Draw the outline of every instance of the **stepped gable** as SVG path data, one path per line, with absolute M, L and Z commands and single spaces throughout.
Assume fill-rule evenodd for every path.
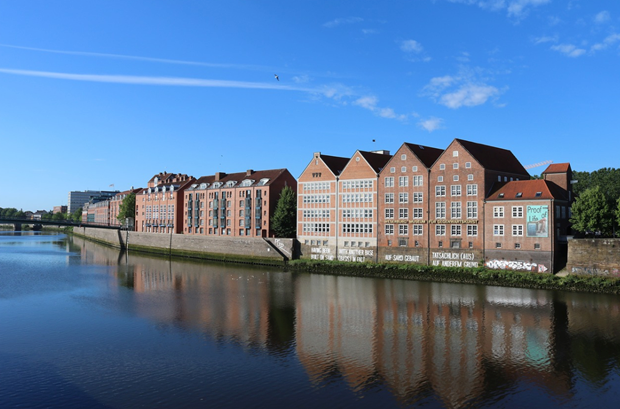
M 384 168 L 387 163 L 392 157 L 392 155 L 365 151 L 359 151 L 359 153 L 367 162 L 373 169 L 378 175 L 383 168 Z
M 546 200 L 553 199 L 568 200 L 567 192 L 555 183 L 541 179 L 534 180 L 525 180 L 496 183 L 492 191 L 487 198 L 487 200 Z M 518 192 L 522 195 L 517 197 Z
M 346 166 L 350 159 L 351 158 L 347 158 L 327 155 L 322 155 L 321 153 L 320 158 L 335 176 L 338 176 Z
M 481 144 L 459 139 L 455 139 L 487 170 L 499 171 L 507 173 L 518 174 L 529 177 L 529 174 L 523 166 L 517 159 L 511 151 L 496 147 Z

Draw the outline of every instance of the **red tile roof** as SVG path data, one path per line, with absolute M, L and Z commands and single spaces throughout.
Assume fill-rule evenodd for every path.
M 556 164 L 550 164 L 547 168 L 543 173 L 566 173 L 570 171 L 570 163 L 558 163 Z
M 481 144 L 459 139 L 454 140 L 458 141 L 485 169 L 523 175 L 529 177 L 529 174 L 511 151 L 504 149 Z
M 359 153 L 364 158 L 377 174 L 378 174 L 392 157 L 392 155 L 363 151 L 360 150 Z
M 488 201 L 497 200 L 526 200 L 551 199 L 568 200 L 567 192 L 556 184 L 552 182 L 540 179 L 534 180 L 525 180 L 496 183 L 487 198 Z M 518 192 L 522 195 L 517 196 Z

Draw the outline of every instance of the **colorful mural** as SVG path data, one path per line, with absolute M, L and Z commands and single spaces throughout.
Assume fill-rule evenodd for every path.
M 548 224 L 549 206 L 527 206 L 527 224 L 526 233 L 527 237 L 548 237 Z

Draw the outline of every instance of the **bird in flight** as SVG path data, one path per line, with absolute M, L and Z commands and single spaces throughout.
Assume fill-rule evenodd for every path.
M 276 73 L 275 75 L 274 73 L 275 79 L 279 81 L 279 77 Z

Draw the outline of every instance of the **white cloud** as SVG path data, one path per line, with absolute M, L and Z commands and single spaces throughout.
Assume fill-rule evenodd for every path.
M 305 74 L 303 75 L 293 76 L 292 78 L 295 83 L 308 83 L 309 81 L 309 76 Z
M 602 24 L 610 20 L 611 19 L 610 14 L 608 11 L 600 11 L 594 18 L 594 22 L 597 24 Z
M 159 77 L 116 75 L 84 74 L 65 73 L 55 72 L 23 70 L 0 68 L 0 73 L 28 76 L 80 81 L 123 84 L 142 85 L 175 86 L 204 87 L 236 88 L 286 90 L 311 92 L 314 93 L 319 90 L 314 89 L 290 86 L 278 84 L 277 82 L 271 83 L 235 81 L 227 80 L 204 79 L 171 77 Z
M 564 54 L 569 57 L 575 58 L 580 56 L 586 53 L 586 50 L 578 47 L 572 44 L 560 44 L 551 47 L 552 50 L 557 51 Z
M 496 87 L 485 83 L 485 79 L 480 77 L 481 73 L 480 70 L 475 70 L 462 68 L 457 76 L 450 76 L 450 75 L 432 78 L 428 84 L 422 89 L 422 95 L 429 96 L 438 103 L 452 109 L 456 109 L 464 106 L 471 107 L 484 104 L 490 99 L 498 97 L 502 92 Z
M 459 108 L 463 106 L 471 107 L 484 104 L 488 99 L 499 94 L 499 90 L 495 87 L 486 85 L 465 84 L 455 91 L 450 93 L 446 93 L 440 97 L 440 103 L 450 108 L 455 109 Z
M 362 33 L 368 35 L 372 34 L 376 34 L 380 32 L 379 31 L 375 29 L 361 29 Z
M 434 117 L 432 117 L 425 120 L 421 120 L 416 124 L 423 129 L 424 129 L 429 132 L 429 133 L 439 129 L 442 129 L 443 119 Z
M 423 48 L 421 44 L 418 42 L 414 40 L 405 40 L 401 42 L 401 47 L 400 45 L 401 50 L 405 51 L 406 52 L 418 53 L 422 52 Z
M 506 11 L 508 16 L 517 19 L 522 19 L 527 15 L 530 9 L 536 7 L 549 3 L 552 0 L 447 0 L 450 2 L 477 6 L 482 9 L 496 12 L 501 11 Z
M 378 100 L 375 96 L 368 95 L 358 98 L 352 103 L 363 108 L 372 111 L 376 115 L 382 117 L 382 118 L 395 119 L 403 121 L 407 119 L 408 116 L 404 114 L 397 114 L 392 108 L 386 107 L 381 107 L 377 106 Z
M 558 41 L 558 37 L 556 36 L 541 36 L 543 37 L 534 38 L 533 41 L 535 45 L 549 42 L 554 42 L 554 43 Z
M 339 26 L 339 25 L 348 24 L 360 23 L 360 22 L 364 21 L 363 18 L 357 17 L 348 17 L 346 18 L 337 18 L 328 22 L 324 23 L 323 26 L 329 28 L 333 28 Z
M 592 45 L 590 51 L 593 52 L 600 51 L 605 49 L 620 41 L 620 34 L 611 34 L 603 40 L 603 42 Z

